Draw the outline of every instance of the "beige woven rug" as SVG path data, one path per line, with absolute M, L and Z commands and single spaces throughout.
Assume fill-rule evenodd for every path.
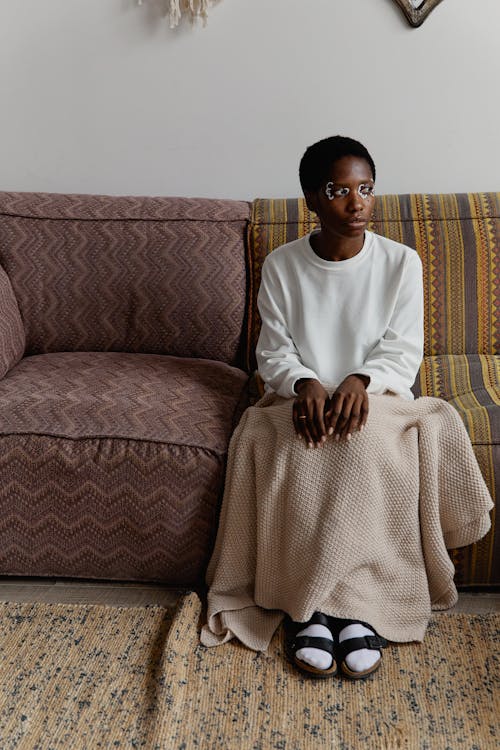
M 282 630 L 275 635 L 268 654 L 254 653 L 233 642 L 211 650 L 198 645 L 201 603 L 195 594 L 187 594 L 170 624 L 170 614 L 161 607 L 119 608 L 88 605 L 0 604 L 0 749 L 21 748 L 146 748 L 150 750 L 211 750 L 217 748 L 244 750 L 303 750 L 309 748 L 383 748 L 488 750 L 500 746 L 498 642 L 500 615 L 435 615 L 423 644 L 387 648 L 381 672 L 362 684 L 336 678 L 318 683 L 302 678 L 284 661 Z

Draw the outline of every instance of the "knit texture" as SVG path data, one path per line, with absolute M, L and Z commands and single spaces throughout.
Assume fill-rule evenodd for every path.
M 269 394 L 245 412 L 230 444 L 224 497 L 216 543 L 207 572 L 208 594 L 207 622 L 201 633 L 202 643 L 212 647 L 235 637 L 254 650 L 266 650 L 285 612 L 295 621 L 306 622 L 316 609 L 332 616 L 367 621 L 383 636 L 394 642 L 422 641 L 432 609 L 447 609 L 457 601 L 453 566 L 446 548 L 467 545 L 483 537 L 490 527 L 489 511 L 493 505 L 465 428 L 456 410 L 440 398 L 422 397 L 412 402 L 391 394 L 369 395 L 369 417 L 363 432 L 355 432 L 350 442 L 328 440 L 321 449 L 310 449 L 295 435 L 292 423 L 292 400 Z

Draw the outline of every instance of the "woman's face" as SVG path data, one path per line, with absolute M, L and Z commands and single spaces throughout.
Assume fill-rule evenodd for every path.
M 374 181 L 370 166 L 364 159 L 352 156 L 345 156 L 334 163 L 327 178 L 316 192 L 306 193 L 307 206 L 318 215 L 322 229 L 329 234 L 343 239 L 355 239 L 363 236 L 374 207 Z

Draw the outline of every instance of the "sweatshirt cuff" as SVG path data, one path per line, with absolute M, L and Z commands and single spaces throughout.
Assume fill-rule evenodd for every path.
M 314 371 L 304 368 L 300 368 L 286 375 L 283 379 L 277 391 L 277 394 L 285 398 L 293 398 L 297 396 L 297 394 L 294 389 L 295 383 L 299 380 L 305 378 L 318 380 L 318 376 Z
M 385 393 L 387 389 L 387 386 L 376 378 L 375 379 L 373 375 L 368 369 L 362 368 L 358 368 L 353 372 L 348 375 L 365 375 L 370 378 L 370 381 L 366 387 L 366 392 L 375 395 L 377 395 Z

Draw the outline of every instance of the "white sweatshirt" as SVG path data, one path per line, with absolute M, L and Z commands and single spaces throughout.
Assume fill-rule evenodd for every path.
M 330 395 L 349 374 L 369 375 L 368 393 L 379 394 L 389 390 L 409 400 L 414 398 L 410 389 L 414 382 L 423 357 L 423 295 L 422 264 L 416 251 L 404 245 L 367 231 L 362 249 L 356 256 L 343 261 L 325 261 L 314 253 L 308 235 L 278 248 L 267 257 L 263 265 L 258 301 L 262 327 L 257 346 L 258 369 L 268 389 L 286 398 L 295 396 L 294 385 L 299 378 L 319 379 Z

